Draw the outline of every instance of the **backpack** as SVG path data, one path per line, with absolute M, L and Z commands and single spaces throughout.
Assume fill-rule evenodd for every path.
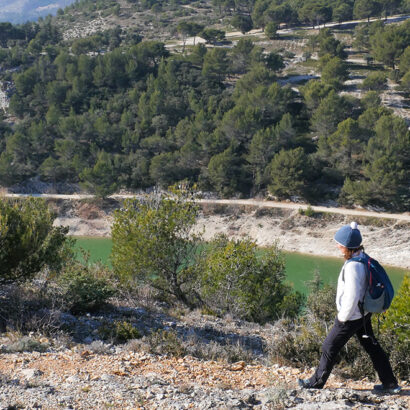
M 394 294 L 394 290 L 391 282 L 384 268 L 374 259 L 364 253 L 363 256 L 352 257 L 348 262 L 353 261 L 359 262 L 364 264 L 368 283 L 367 286 L 363 301 L 359 302 L 359 307 L 362 313 L 365 311 L 373 313 L 381 313 L 385 311 L 390 307 Z

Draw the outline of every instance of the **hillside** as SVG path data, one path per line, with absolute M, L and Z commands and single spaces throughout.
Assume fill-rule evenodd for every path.
M 0 147 L 0 184 L 12 188 L 36 179 L 55 184 L 80 183 L 84 189 L 103 197 L 122 188 L 131 191 L 158 186 L 164 187 L 185 180 L 222 197 L 268 197 L 313 203 L 334 202 L 346 206 L 378 207 L 391 211 L 403 211 L 408 208 L 409 192 L 408 71 L 410 26 L 405 17 L 382 20 L 369 17 L 407 10 L 406 3 L 370 10 L 367 16 L 354 2 L 342 14 L 345 19 L 359 17 L 363 19 L 340 25 L 340 10 L 331 2 L 313 18 L 309 13 L 309 1 L 296 5 L 288 1 L 282 5 L 289 13 L 280 14 L 273 3 L 261 9 L 239 2 L 232 8 L 219 2 L 93 1 L 86 0 L 69 6 L 55 18 L 21 26 L 3 25 L 0 80 L 3 84 L 0 96 L 5 113 L 0 120 L 2 143 Z M 390 53 L 386 53 L 392 37 L 397 39 Z M 334 19 L 329 28 L 322 27 Z
M 319 360 L 321 344 L 335 317 L 335 288 L 323 283 L 317 274 L 309 283 L 310 293 L 304 296 L 285 281 L 285 261 L 279 249 L 321 255 L 338 255 L 332 239 L 336 229 L 354 219 L 360 224 L 366 250 L 383 263 L 410 268 L 410 185 L 410 46 L 409 0 L 369 0 L 78 0 L 51 16 L 23 24 L 0 23 L 0 203 L 1 207 L 0 340 L 0 407 L 7 409 L 232 409 L 406 409 L 410 407 L 408 326 L 410 278 L 405 276 L 392 305 L 377 328 L 377 338 L 386 349 L 403 390 L 399 395 L 378 395 L 371 389 L 377 381 L 371 362 L 354 337 L 340 353 L 340 358 L 325 390 L 300 390 L 296 379 L 308 377 Z M 112 268 L 74 255 L 71 235 L 110 236 L 114 210 L 127 208 L 125 197 L 163 192 L 173 185 L 193 186 L 202 193 L 200 214 L 186 201 L 153 201 L 151 208 L 133 207 L 117 229 L 124 239 Z M 0 11 L 31 13 L 55 11 L 61 1 L 0 1 Z M 66 194 L 70 196 L 7 202 L 2 194 Z M 223 232 L 227 236 L 206 249 L 191 233 L 201 231 L 206 241 Z M 136 222 L 146 209 L 146 231 Z M 261 246 L 279 244 L 263 253 L 247 236 Z

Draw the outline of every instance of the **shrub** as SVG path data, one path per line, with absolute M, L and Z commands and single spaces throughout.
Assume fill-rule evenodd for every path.
M 401 83 L 400 88 L 404 91 L 410 92 L 410 71 L 403 76 Z
M 298 213 L 301 215 L 304 215 L 310 217 L 314 217 L 316 213 L 315 212 L 311 206 L 309 205 L 305 210 L 301 208 L 298 209 Z
M 277 31 L 278 27 L 276 23 L 272 22 L 269 22 L 266 26 L 264 31 L 267 38 L 272 40 L 276 38 L 277 36 Z
M 390 307 L 386 312 L 385 319 L 382 325 L 382 330 L 397 335 L 398 342 L 410 344 L 410 307 L 409 303 L 410 297 L 410 275 L 406 275 L 403 280 L 401 285 Z
M 53 269 L 59 269 L 65 260 L 72 254 L 71 247 L 71 242 L 66 235 L 69 229 L 61 227 L 53 227 L 54 216 L 47 206 L 44 200 L 36 198 L 29 198 L 19 201 L 9 201 L 5 199 L 0 199 L 0 283 L 7 283 L 31 279 L 34 275 L 47 266 Z
M 182 357 L 186 355 L 186 351 L 179 337 L 177 332 L 173 330 L 168 330 L 160 329 L 153 332 L 145 338 L 145 340 L 149 347 L 149 352 L 157 354 L 168 354 L 175 357 Z
M 222 343 L 212 340 L 209 342 L 203 341 L 197 337 L 192 336 L 182 343 L 187 354 L 202 360 L 221 360 L 230 363 L 234 363 L 239 361 L 243 361 L 249 363 L 255 360 L 256 356 L 252 351 L 252 349 L 246 347 L 238 341 L 235 343 L 234 341 L 230 341 Z
M 32 332 L 32 331 L 50 335 L 55 335 L 58 331 L 60 326 L 58 318 L 59 304 L 60 301 L 54 292 L 53 292 L 45 286 L 45 282 L 36 277 L 36 280 L 28 283 L 16 283 L 2 287 L 0 299 L 0 332 L 10 329 L 24 333 Z
M 256 244 L 249 239 L 241 240 L 229 240 L 224 236 L 220 236 L 209 246 L 207 258 L 201 270 L 202 274 L 200 281 L 200 293 L 202 298 L 211 309 L 215 309 L 222 313 L 231 313 L 235 316 L 247 320 L 262 323 L 284 316 L 295 317 L 298 313 L 304 300 L 301 294 L 292 290 L 290 286 L 283 283 L 285 276 L 285 265 L 283 256 L 276 245 L 270 247 L 259 252 Z
M 100 340 L 95 340 L 89 345 L 87 349 L 95 354 L 103 355 L 107 355 L 111 353 L 112 352 L 111 349 L 110 345 L 105 343 Z
M 75 261 L 67 265 L 57 280 L 60 290 L 63 302 L 66 308 L 75 314 L 93 311 L 97 310 L 103 306 L 109 298 L 115 294 L 115 290 L 109 283 L 109 277 L 106 268 L 97 264 L 89 266 L 86 260 L 85 264 Z
M 112 323 L 104 323 L 99 329 L 99 335 L 105 340 L 109 340 L 115 343 L 125 343 L 131 340 L 138 339 L 142 337 L 141 333 L 131 323 L 127 321 L 116 321 Z
M 190 229 L 194 226 L 198 212 L 197 204 L 189 200 L 193 197 L 183 192 L 175 192 L 175 195 L 163 195 L 140 202 L 136 200 L 126 200 L 122 209 L 115 212 L 112 230 L 113 248 L 111 257 L 115 273 L 125 279 L 132 279 L 150 285 L 166 295 L 178 300 L 189 307 L 194 307 L 196 303 L 191 284 L 196 280 L 196 261 L 200 255 L 198 251 L 201 237 L 192 234 Z
M 119 342 L 120 343 L 124 343 L 128 341 L 129 340 L 141 338 L 141 333 L 130 323 L 126 321 L 119 321 L 115 323 L 115 340 Z
M 312 280 L 307 282 L 308 287 L 310 292 L 307 299 L 306 308 L 306 313 L 311 316 L 317 321 L 321 321 L 328 326 L 332 323 L 336 314 L 336 308 L 335 304 L 336 294 L 336 288 L 329 284 L 323 284 L 319 271 L 316 271 Z
M 31 352 L 35 351 L 39 352 L 43 352 L 47 350 L 49 346 L 34 339 L 28 336 L 23 336 L 22 338 L 16 341 L 10 345 L 5 347 L 4 350 L 9 353 L 26 352 Z
M 363 81 L 362 88 L 366 90 L 382 90 L 386 88 L 387 81 L 386 76 L 384 73 L 380 72 L 374 72 L 369 74 L 365 80 Z
M 304 316 L 292 322 L 286 322 L 282 323 L 277 333 L 278 337 L 269 351 L 275 360 L 284 360 L 293 364 L 310 367 L 315 364 L 317 364 L 320 357 L 322 343 L 328 331 L 332 325 L 336 313 L 335 304 L 335 288 L 326 284 L 324 286 L 319 273 L 315 272 L 313 279 L 307 283 L 310 292 L 307 299 L 305 312 Z
M 408 380 L 410 373 L 410 363 L 408 359 L 410 355 L 410 346 L 409 339 L 403 342 L 398 339 L 397 335 L 389 331 L 383 331 L 380 335 L 378 339 L 382 345 L 387 347 L 386 351 L 389 356 L 389 359 L 393 370 L 396 376 L 397 377 L 402 380 Z
M 410 374 L 410 365 L 408 359 L 410 355 L 410 309 L 409 305 L 410 295 L 410 276 L 406 275 L 403 280 L 401 285 L 393 301 L 391 306 L 387 311 L 381 327 L 382 332 L 381 339 L 389 348 L 391 365 L 398 376 L 403 379 L 407 379 Z

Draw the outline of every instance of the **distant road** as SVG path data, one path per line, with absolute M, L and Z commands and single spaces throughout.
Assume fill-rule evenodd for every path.
M 319 206 L 312 206 L 304 204 L 285 202 L 277 202 L 265 200 L 261 200 L 247 199 L 243 200 L 233 199 L 199 199 L 198 203 L 220 204 L 237 205 L 241 206 L 245 205 L 266 208 L 280 208 L 297 210 L 301 209 L 305 210 L 309 207 L 318 212 L 324 212 L 355 216 L 361 216 L 392 219 L 410 222 L 410 212 L 399 214 L 353 209 L 331 207 Z M 8 194 L 4 194 L 5 197 L 12 198 L 37 197 L 48 199 L 57 199 L 78 200 L 95 198 L 93 195 L 79 194 L 65 195 L 67 194 Z M 125 195 L 115 194 L 109 197 L 115 199 L 124 199 L 137 197 L 134 195 Z
M 340 28 L 353 27 L 359 24 L 363 23 L 367 23 L 367 19 L 362 19 L 358 20 L 353 20 L 341 22 L 329 22 L 324 24 L 316 25 L 314 29 L 329 28 Z M 370 18 L 370 23 L 376 21 L 381 21 L 391 23 L 403 21 L 409 19 L 410 15 L 396 15 L 394 16 L 390 16 L 386 18 Z M 261 29 L 254 29 L 244 34 L 240 31 L 228 32 L 225 35 L 226 38 L 247 36 L 251 35 L 256 36 L 263 34 L 265 32 Z M 292 33 L 299 30 L 312 30 L 313 28 L 312 26 L 298 26 L 282 29 L 278 29 L 276 34 L 282 34 L 284 35 Z M 195 37 L 191 37 L 186 40 L 189 41 L 193 41 Z M 198 36 L 195 38 L 198 39 Z
M 222 204 L 241 205 L 249 205 L 268 208 L 283 208 L 296 210 L 301 209 L 305 210 L 309 207 L 318 212 L 325 212 L 356 216 L 362 216 L 393 219 L 405 221 L 410 221 L 410 213 L 394 214 L 353 209 L 318 206 L 313 206 L 304 204 L 281 202 L 277 202 L 265 200 L 264 201 L 250 199 L 248 200 L 200 200 L 197 202 L 204 203 Z
M 361 23 L 367 23 L 367 19 L 362 19 L 358 20 L 353 20 L 341 22 L 330 22 L 315 26 L 314 29 L 329 28 L 348 28 L 353 27 Z M 233 38 L 255 36 L 257 37 L 265 33 L 262 29 L 258 28 L 245 33 L 245 34 L 239 31 L 229 32 L 225 32 L 225 38 L 229 40 Z M 198 36 L 186 38 L 184 41 L 174 41 L 170 44 L 165 45 L 168 48 L 172 48 L 185 45 L 185 46 L 198 44 L 201 43 L 206 43 L 206 40 Z M 380 20 L 388 23 L 392 23 L 406 20 L 410 18 L 410 15 L 397 15 L 393 16 L 390 16 L 386 18 L 370 18 L 369 22 L 379 21 Z M 312 30 L 313 26 L 298 26 L 282 29 L 278 29 L 277 34 L 287 35 L 299 30 Z

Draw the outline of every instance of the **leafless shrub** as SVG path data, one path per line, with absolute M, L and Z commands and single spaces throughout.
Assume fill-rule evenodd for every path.
M 94 353 L 95 354 L 106 355 L 112 353 L 110 344 L 107 344 L 99 340 L 95 340 L 91 344 L 87 346 L 86 350 L 88 350 Z
M 0 322 L 4 331 L 6 328 L 25 333 L 32 331 L 38 332 L 49 335 L 54 334 L 58 331 L 58 316 L 61 306 L 56 295 L 52 291 L 50 294 L 45 287 L 37 282 L 33 282 L 29 284 L 15 284 L 2 287 L 0 294 Z
M 28 336 L 23 336 L 18 340 L 7 346 L 3 350 L 8 353 L 27 352 L 31 352 L 35 351 L 42 352 L 46 351 L 49 347 L 49 343 L 43 343 L 35 338 Z

